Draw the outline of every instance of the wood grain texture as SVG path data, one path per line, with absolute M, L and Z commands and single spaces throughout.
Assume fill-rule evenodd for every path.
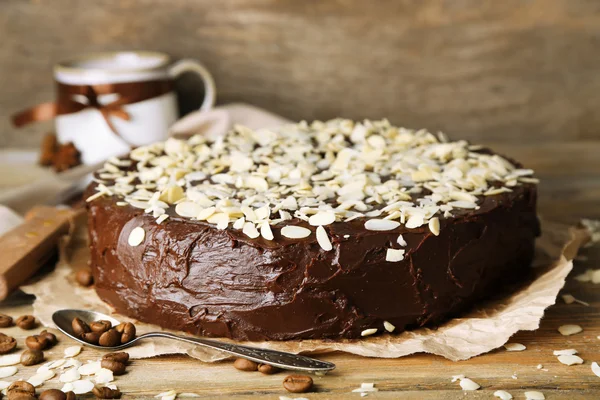
M 401 1 L 397 0 L 303 0 L 105 0 L 98 2 L 79 0 L 1 0 L 0 11 L 0 146 L 36 146 L 42 132 L 52 128 L 48 123 L 18 131 L 9 126 L 8 115 L 27 106 L 53 98 L 50 70 L 53 63 L 84 51 L 143 49 L 166 51 L 177 57 L 193 57 L 202 60 L 215 74 L 221 103 L 243 100 L 293 119 L 323 119 L 337 116 L 378 118 L 385 117 L 405 126 L 444 130 L 455 137 L 522 142 L 592 140 L 600 138 L 600 80 L 597 73 L 600 62 L 600 3 L 593 0 L 456 0 Z M 196 84 L 188 80 L 178 85 L 187 110 L 192 106 Z

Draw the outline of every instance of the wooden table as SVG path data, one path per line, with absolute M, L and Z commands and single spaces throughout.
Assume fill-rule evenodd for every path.
M 234 369 L 230 361 L 208 364 L 183 356 L 173 356 L 144 360 L 134 360 L 128 368 L 128 374 L 117 378 L 116 383 L 125 394 L 123 398 L 146 399 L 170 389 L 199 394 L 202 398 L 277 399 L 281 396 L 300 397 L 311 399 L 346 399 L 361 398 L 359 393 L 350 393 L 364 382 L 373 382 L 380 391 L 368 395 L 368 399 L 491 399 L 495 390 L 507 390 L 516 399 L 524 399 L 524 392 L 530 390 L 542 391 L 548 399 L 585 399 L 600 398 L 600 378 L 593 374 L 590 366 L 593 361 L 600 361 L 600 287 L 590 283 L 581 283 L 570 278 L 563 292 L 590 303 L 589 307 L 577 304 L 566 305 L 559 299 L 556 305 L 547 310 L 546 316 L 537 331 L 519 333 L 511 340 L 528 346 L 524 352 L 508 352 L 502 349 L 463 362 L 451 362 L 439 357 L 422 354 L 396 359 L 369 359 L 343 354 L 327 354 L 319 357 L 337 364 L 337 369 L 324 377 L 315 377 L 315 392 L 302 395 L 290 395 L 281 386 L 285 373 L 268 376 L 257 373 L 240 372 Z M 498 150 L 519 159 L 529 159 L 528 166 L 535 168 L 543 180 L 540 189 L 540 210 L 544 216 L 571 222 L 585 216 L 600 217 L 600 180 L 597 175 L 600 170 L 600 144 L 593 143 L 558 146 L 543 145 L 532 147 L 497 145 Z M 600 268 L 600 243 L 581 252 L 571 277 L 587 268 Z M 0 305 L 0 311 L 15 316 L 31 312 L 30 299 L 23 296 L 14 296 Z M 575 348 L 586 362 L 582 365 L 567 366 L 559 363 L 552 350 Z M 482 390 L 464 393 L 457 382 L 451 383 L 451 376 L 464 374 L 481 385 Z M 557 327 L 564 324 L 577 324 L 583 326 L 584 332 L 568 337 L 562 336 L 557 331 Z M 74 344 L 62 336 L 60 344 L 47 353 L 49 359 L 61 358 L 64 347 Z M 83 361 L 99 359 L 100 353 L 86 348 L 78 358 Z M 28 333 L 17 328 L 1 330 L 16 337 L 21 344 Z M 35 367 L 20 367 L 16 378 L 26 378 L 34 374 Z M 43 388 L 62 387 L 60 383 L 55 380 L 46 383 Z M 15 380 L 11 377 L 0 380 Z M 540 363 L 544 369 L 536 368 Z

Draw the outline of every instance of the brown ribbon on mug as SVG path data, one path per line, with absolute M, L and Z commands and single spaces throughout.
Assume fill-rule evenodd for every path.
M 127 142 L 118 132 L 110 119 L 111 115 L 125 120 L 130 120 L 131 116 L 122 106 L 139 102 L 163 95 L 174 89 L 171 80 L 153 80 L 151 81 L 90 85 L 69 85 L 57 82 L 57 98 L 56 102 L 43 103 L 17 113 L 12 116 L 13 124 L 18 127 L 34 122 L 50 120 L 60 115 L 75 113 L 88 108 L 97 109 L 101 113 L 112 132 Z M 107 104 L 101 104 L 98 99 L 98 95 L 117 94 L 118 98 L 114 101 Z M 86 101 L 82 102 L 77 97 L 84 96 Z

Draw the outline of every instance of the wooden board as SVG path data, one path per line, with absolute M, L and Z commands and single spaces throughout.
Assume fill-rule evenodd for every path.
M 164 51 L 176 56 L 201 59 L 215 75 L 221 104 L 239 100 L 260 106 L 292 119 L 321 119 L 343 116 L 353 118 L 388 118 L 403 126 L 444 130 L 452 135 L 470 139 L 510 140 L 514 143 L 596 139 L 600 120 L 600 81 L 597 77 L 600 63 L 600 2 L 587 0 L 434 0 L 420 1 L 398 0 L 233 0 L 112 0 L 94 1 L 72 0 L 1 0 L 0 9 L 0 146 L 38 146 L 41 134 L 53 127 L 49 123 L 17 130 L 9 125 L 9 114 L 55 97 L 51 74 L 52 64 L 82 52 L 141 49 Z M 198 104 L 197 83 L 189 80 L 178 85 L 186 110 Z

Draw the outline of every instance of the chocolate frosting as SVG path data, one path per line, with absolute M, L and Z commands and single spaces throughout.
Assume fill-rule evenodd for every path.
M 364 220 L 337 222 L 325 227 L 333 245 L 333 251 L 323 251 L 313 236 L 298 240 L 282 237 L 277 226 L 273 227 L 275 240 L 251 239 L 234 229 L 219 230 L 208 223 L 182 218 L 169 209 L 170 218 L 160 224 L 151 216 L 131 206 L 118 206 L 116 197 L 99 198 L 88 204 L 91 264 L 99 296 L 123 314 L 168 328 L 205 336 L 226 337 L 243 340 L 269 340 L 358 338 L 363 330 L 373 328 L 384 333 L 384 320 L 395 326 L 395 333 L 424 326 L 432 326 L 460 313 L 481 299 L 504 291 L 507 284 L 527 274 L 534 254 L 534 239 L 540 234 L 536 212 L 536 187 L 526 183 L 509 192 L 483 198 L 479 210 L 461 210 L 451 218 L 441 218 L 440 236 L 434 236 L 426 226 L 411 230 L 401 226 L 392 231 L 378 232 L 364 229 Z M 386 262 L 386 249 L 395 244 L 400 233 L 407 243 L 404 261 Z M 136 227 L 143 227 L 145 234 L 144 242 L 135 248 L 128 244 L 128 234 Z M 315 230 L 299 219 L 286 222 Z M 87 195 L 94 193 L 92 185 Z

